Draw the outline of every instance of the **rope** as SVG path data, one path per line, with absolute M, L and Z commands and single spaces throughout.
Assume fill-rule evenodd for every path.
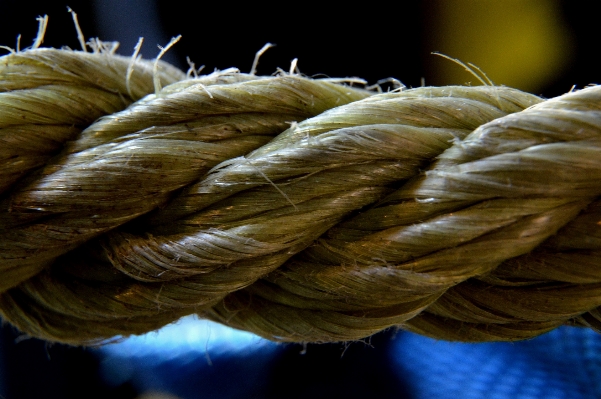
M 547 100 L 503 86 L 427 87 L 377 94 L 331 79 L 311 79 L 292 74 L 261 77 L 230 69 L 192 78 L 161 61 L 155 75 L 152 61 L 120 57 L 107 50 L 88 53 L 66 50 L 33 49 L 0 57 L 0 315 L 27 335 L 70 344 L 89 344 L 156 329 L 185 315 L 195 314 L 278 341 L 319 342 L 361 339 L 389 327 L 400 328 L 443 339 L 467 341 L 517 340 L 533 337 L 567 323 L 601 329 L 601 272 L 598 267 L 601 251 L 601 89 L 592 87 Z

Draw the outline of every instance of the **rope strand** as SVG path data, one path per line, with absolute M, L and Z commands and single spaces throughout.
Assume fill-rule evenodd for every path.
M 567 323 L 600 329 L 601 273 L 597 270 L 601 253 L 601 162 L 601 90 L 595 86 L 547 101 L 507 87 L 426 87 L 380 94 L 346 86 L 343 80 L 316 80 L 294 75 L 263 77 L 228 70 L 186 79 L 184 73 L 160 61 L 132 60 L 109 53 L 86 53 L 67 50 L 33 49 L 1 57 L 0 71 L 0 315 L 28 335 L 71 344 L 99 343 L 114 337 L 150 331 L 192 313 L 278 341 L 319 342 L 360 339 L 386 328 L 397 327 L 444 339 L 469 341 L 526 339 Z M 164 89 L 154 94 L 155 79 Z

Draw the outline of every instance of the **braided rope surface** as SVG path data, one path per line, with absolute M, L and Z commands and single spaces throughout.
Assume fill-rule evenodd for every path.
M 0 56 L 0 316 L 28 335 L 71 344 L 97 343 L 113 337 L 148 332 L 192 313 L 275 340 L 299 342 L 355 341 L 392 326 L 447 340 L 476 341 L 517 340 L 533 337 L 566 323 L 601 329 L 601 107 L 601 88 L 592 87 L 548 100 L 507 87 L 424 87 L 379 95 L 336 82 L 289 75 L 262 77 L 226 70 L 192 79 L 164 62 L 157 69 L 163 90 L 154 93 L 153 61 L 135 60 L 104 52 L 88 53 L 66 50 L 36 49 Z

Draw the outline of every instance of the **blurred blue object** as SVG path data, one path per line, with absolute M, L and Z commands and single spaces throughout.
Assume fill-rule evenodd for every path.
M 273 350 L 276 344 L 250 333 L 234 329 L 206 320 L 202 320 L 192 315 L 181 319 L 156 331 L 138 336 L 133 336 L 122 341 L 104 346 L 102 351 L 108 356 L 143 358 L 152 358 L 158 361 L 164 361 L 177 358 L 202 355 L 210 362 L 210 356 L 218 356 L 239 355 L 247 352 Z
M 558 398 L 601 398 L 601 335 L 585 328 L 563 327 L 531 340 L 512 343 L 486 343 L 472 344 L 444 342 L 412 334 L 399 334 L 390 353 L 393 367 L 409 381 L 410 391 L 414 399 L 437 398 L 443 399 L 472 398 L 511 399 Z
M 238 331 L 215 323 L 189 316 L 184 318 L 157 331 L 138 336 L 134 336 L 119 342 L 102 347 L 101 373 L 105 382 L 114 387 L 130 382 L 139 392 L 153 391 L 168 392 L 183 398 L 193 398 L 202 397 L 219 398 L 236 397 L 242 393 L 247 397 L 261 397 L 260 393 L 266 390 L 266 381 L 262 376 L 269 368 L 269 364 L 278 345 L 246 332 Z
M 102 371 L 108 384 L 120 385 L 128 379 L 141 393 L 148 390 L 170 392 L 182 398 L 210 397 L 214 398 L 239 397 L 306 397 L 309 392 L 312 399 L 331 397 L 332 391 L 346 389 L 346 397 L 365 397 L 365 392 L 375 386 L 382 387 L 382 381 L 373 384 L 358 379 L 374 379 L 378 374 L 391 383 L 377 397 L 395 397 L 455 399 L 460 398 L 524 399 L 545 398 L 601 398 L 601 335 L 587 329 L 565 327 L 531 340 L 513 343 L 490 343 L 472 344 L 444 342 L 405 332 L 389 333 L 369 344 L 355 343 L 350 346 L 309 345 L 304 351 L 302 346 L 275 344 L 248 333 L 235 330 L 213 323 L 193 318 L 185 318 L 161 330 L 103 347 Z M 374 357 L 374 353 L 383 351 L 386 356 Z M 390 372 L 374 371 L 378 366 Z M 274 389 L 273 385 L 279 383 L 285 386 Z M 301 388 L 303 393 L 293 394 Z

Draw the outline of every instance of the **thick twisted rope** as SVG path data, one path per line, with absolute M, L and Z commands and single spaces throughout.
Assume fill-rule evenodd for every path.
M 329 80 L 315 80 L 293 75 L 260 77 L 229 70 L 191 79 L 163 62 L 158 70 L 163 89 L 153 94 L 152 61 L 122 58 L 112 54 L 36 49 L 0 57 L 0 312 L 3 318 L 31 336 L 74 344 L 93 343 L 114 337 L 150 331 L 192 313 L 278 341 L 318 342 L 360 339 L 393 326 L 440 338 L 467 341 L 514 340 L 532 337 L 566 323 L 601 328 L 601 226 L 601 89 L 593 87 L 548 100 L 505 87 L 427 87 L 378 95 Z

